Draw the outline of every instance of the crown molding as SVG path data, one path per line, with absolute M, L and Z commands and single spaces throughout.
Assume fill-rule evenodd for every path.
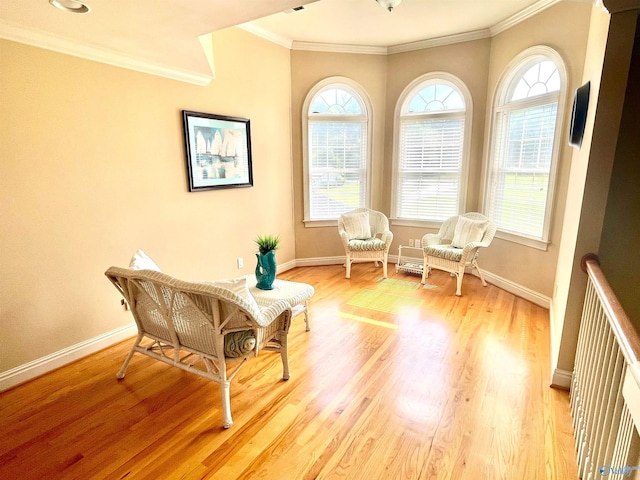
M 562 0 L 540 0 L 535 3 L 506 19 L 494 25 L 489 29 L 492 37 L 509 29 L 525 20 L 530 18 L 550 7 L 560 2 Z
M 244 30 L 257 36 L 282 46 L 292 50 L 292 41 L 286 38 L 279 35 L 273 33 L 261 27 L 259 27 L 249 22 L 237 26 Z
M 254 25 L 249 22 L 239 26 L 249 32 L 293 50 L 311 51 L 335 53 L 349 53 L 364 54 L 387 55 L 437 47 L 492 37 L 507 30 L 558 3 L 563 0 L 540 0 L 535 3 L 511 16 L 486 29 L 479 30 L 429 39 L 385 47 L 349 45 L 295 41 L 291 41 Z M 639 0 L 605 0 L 603 1 L 636 4 Z M 591 3 L 604 0 L 573 0 Z
M 490 30 L 488 29 L 474 31 L 440 37 L 408 43 L 396 45 L 388 47 L 388 54 L 392 54 L 401 53 L 418 50 L 448 45 L 487 38 L 491 38 Z
M 186 70 L 160 65 L 104 49 L 79 44 L 69 39 L 34 29 L 30 29 L 7 22 L 0 21 L 0 38 L 49 50 L 110 65 L 131 70 L 171 79 L 201 86 L 206 86 L 214 79 L 214 75 L 203 74 Z
M 464 42 L 487 38 L 490 37 L 489 29 L 480 30 L 430 39 L 387 47 L 363 46 L 305 42 L 292 41 L 292 50 L 315 51 L 321 52 L 387 55 L 412 51 Z
M 387 55 L 388 51 L 388 47 L 367 46 L 336 44 L 306 42 L 294 41 L 293 40 L 291 50 L 297 50 L 338 53 L 351 53 L 362 54 L 383 55 Z

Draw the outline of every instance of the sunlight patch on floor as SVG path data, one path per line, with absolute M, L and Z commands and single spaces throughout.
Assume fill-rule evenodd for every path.
M 392 324 L 387 322 L 379 321 L 363 317 L 341 312 L 338 312 L 338 316 L 347 319 L 358 321 L 360 322 L 392 329 L 398 329 L 400 325 Z

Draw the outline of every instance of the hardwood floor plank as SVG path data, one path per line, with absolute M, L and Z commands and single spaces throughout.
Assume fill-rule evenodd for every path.
M 0 478 L 157 479 L 311 480 L 536 479 L 576 479 L 577 473 L 567 392 L 550 389 L 548 311 L 490 285 L 483 289 L 478 278 L 464 276 L 463 297 L 455 297 L 455 279 L 437 270 L 428 279 L 429 288 L 421 288 L 418 276 L 390 271 L 391 281 L 382 281 L 380 268 L 358 263 L 348 281 L 342 266 L 297 268 L 280 274 L 280 278 L 311 283 L 317 291 L 310 303 L 311 331 L 306 333 L 302 317 L 295 317 L 289 336 L 291 379 L 283 382 L 280 356 L 265 351 L 242 368 L 230 387 L 234 425 L 228 430 L 221 428 L 220 391 L 218 384 L 136 354 L 124 380 L 114 378 L 132 343 L 128 340 L 0 394 Z

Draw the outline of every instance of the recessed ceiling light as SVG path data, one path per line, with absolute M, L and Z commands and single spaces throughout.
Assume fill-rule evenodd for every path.
M 55 7 L 61 10 L 73 13 L 87 13 L 91 10 L 89 6 L 79 1 L 75 0 L 49 0 L 49 3 Z

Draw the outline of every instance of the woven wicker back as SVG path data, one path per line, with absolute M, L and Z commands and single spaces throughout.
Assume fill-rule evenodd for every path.
M 242 307 L 243 300 L 237 297 L 231 292 L 209 284 L 197 282 L 184 282 L 162 273 L 148 270 L 133 270 L 111 267 L 105 274 L 127 300 L 140 332 L 144 334 L 171 344 L 176 348 L 183 347 L 218 357 L 218 350 L 223 344 L 221 338 L 230 331 L 251 328 L 258 325 L 250 313 Z
M 359 208 L 347 213 L 354 213 L 369 212 L 369 221 L 371 229 L 371 233 L 374 238 L 376 234 L 384 233 L 389 230 L 389 222 L 387 217 L 381 212 L 373 210 L 366 208 Z M 345 229 L 342 217 L 341 215 L 338 219 L 338 228 L 342 230 Z
M 451 217 L 444 221 L 438 233 L 438 234 L 442 239 L 451 241 L 453 239 L 456 225 L 459 217 L 464 217 L 476 221 L 487 221 L 488 224 L 481 241 L 484 243 L 490 244 L 495 236 L 496 230 L 496 225 L 492 220 L 480 213 L 476 212 L 469 212 L 458 216 Z

